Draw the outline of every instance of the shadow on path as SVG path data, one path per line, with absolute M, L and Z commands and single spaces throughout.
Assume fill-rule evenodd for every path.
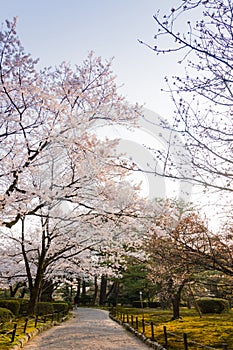
M 65 350 L 142 350 L 148 349 L 148 346 L 146 345 L 133 335 L 125 330 L 122 326 L 109 319 L 107 311 L 87 308 L 79 308 L 75 310 L 72 318 L 60 325 L 52 328 L 38 335 L 25 346 L 25 350 L 56 350 L 60 349 Z

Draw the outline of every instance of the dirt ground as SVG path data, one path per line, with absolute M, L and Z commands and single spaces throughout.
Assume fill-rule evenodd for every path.
M 74 311 L 73 318 L 38 335 L 24 346 L 25 350 L 72 350 L 145 350 L 150 348 L 129 332 L 126 331 L 123 327 L 108 318 L 108 312 L 103 310 L 84 308 L 78 308 L 78 310 Z

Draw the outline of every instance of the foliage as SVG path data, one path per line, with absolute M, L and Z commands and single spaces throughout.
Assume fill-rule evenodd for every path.
M 221 348 L 223 343 L 227 344 L 229 350 L 233 350 L 233 337 L 231 329 L 232 329 L 232 312 L 220 314 L 204 315 L 200 318 L 196 310 L 181 307 L 181 318 L 176 320 L 171 320 L 172 312 L 171 310 L 152 309 L 144 309 L 143 312 L 145 321 L 147 324 L 145 335 L 150 338 L 151 336 L 151 332 L 150 321 L 155 325 L 154 330 L 156 341 L 161 344 L 164 344 L 164 340 L 163 327 L 166 326 L 168 332 L 174 333 L 181 338 L 180 340 L 173 337 L 169 337 L 168 340 L 169 347 L 175 350 L 179 350 L 183 349 L 182 339 L 185 332 L 188 336 L 188 340 L 203 344 L 203 345 Z M 132 315 L 137 316 L 140 322 L 142 316 L 141 309 L 121 308 L 120 311 Z M 197 347 L 190 344 L 189 349 L 196 349 Z M 141 327 L 138 331 L 142 331 Z
M 135 308 L 144 308 L 148 307 L 148 302 L 139 300 L 135 301 L 132 302 L 132 307 Z
M 196 301 L 200 309 L 203 314 L 214 313 L 220 314 L 220 313 L 224 312 L 229 311 L 229 303 L 227 300 L 218 298 L 200 298 L 202 299 L 197 299 Z
M 27 315 L 29 303 L 29 300 L 25 299 L 19 299 L 20 306 L 19 315 Z
M 37 65 L 38 61 L 25 51 L 16 33 L 16 19 L 1 26 L 0 39 L 0 113 L 1 117 L 0 134 L 1 149 L 0 154 L 0 215 L 1 235 L 0 260 L 3 271 L 2 279 L 12 285 L 20 281 L 24 283 L 26 278 L 30 293 L 29 314 L 34 314 L 36 303 L 40 296 L 46 296 L 41 291 L 43 280 L 52 281 L 63 275 L 63 279 L 70 275 L 70 271 L 78 273 L 99 268 L 95 254 L 104 246 L 117 251 L 124 240 L 132 242 L 138 233 L 129 228 L 129 224 L 133 225 L 143 205 L 138 195 L 139 186 L 130 186 L 126 178 L 134 166 L 125 160 L 121 160 L 115 150 L 118 141 L 107 140 L 102 141 L 94 135 L 94 130 L 100 120 L 104 124 L 115 123 L 133 125 L 142 111 L 138 105 L 131 106 L 119 93 L 111 67 L 111 60 L 105 62 L 91 51 L 81 64 L 72 66 L 63 62 L 59 66 L 38 70 Z
M 7 322 L 13 319 L 14 317 L 14 316 L 10 309 L 2 307 L 0 307 L 0 322 L 2 323 Z
M 164 162 L 163 172 L 162 176 L 183 179 L 201 185 L 205 188 L 213 189 L 228 193 L 232 193 L 232 175 L 231 171 L 232 165 L 232 112 L 232 73 L 233 61 L 231 53 L 233 45 L 231 28 L 233 16 L 233 6 L 232 1 L 224 0 L 185 0 L 177 2 L 177 6 L 173 6 L 165 13 L 157 12 L 154 16 L 156 31 L 154 38 L 156 45 L 147 45 L 157 54 L 173 54 L 180 65 L 184 68 L 179 76 L 173 75 L 172 82 L 167 76 L 168 87 L 176 108 L 176 113 L 171 123 L 171 130 L 172 134 L 166 155 L 157 152 L 158 157 Z M 182 148 L 177 142 L 179 133 L 184 140 Z M 168 124 L 164 123 L 164 128 L 169 128 Z M 226 198 L 219 196 L 218 201 Z M 176 156 L 172 158 L 172 149 Z M 189 171 L 189 163 L 192 167 L 192 171 Z
M 92 299 L 93 299 L 91 295 L 86 294 L 82 294 L 79 299 L 79 304 L 85 306 L 83 305 L 87 306 L 85 305 L 91 305 L 92 303 Z
M 186 207 L 184 203 L 173 200 L 166 200 L 160 203 L 160 210 L 155 217 L 145 236 L 145 249 L 148 256 L 147 263 L 147 267 L 151 281 L 157 284 L 159 300 L 163 307 L 168 307 L 172 304 L 173 306 L 174 318 L 179 318 L 179 309 L 182 293 L 186 285 L 198 278 L 198 273 L 202 271 L 204 268 L 194 254 L 195 250 L 202 250 L 203 244 L 206 245 L 206 236 L 208 229 L 205 223 L 197 213 L 190 207 Z M 186 249 L 188 245 L 190 249 Z
M 20 303 L 16 300 L 0 300 L 0 307 L 2 308 L 6 308 L 10 310 L 15 316 L 18 316 L 19 314 L 20 307 Z
M 138 301 L 140 296 L 140 291 L 142 294 L 142 298 L 145 300 L 149 300 L 153 299 L 156 291 L 156 287 L 148 278 L 148 271 L 146 263 L 141 262 L 133 258 L 128 259 L 125 271 L 122 273 L 122 277 L 120 281 L 120 292 L 119 297 L 117 301 L 123 304 L 130 304 L 134 303 Z
M 65 302 L 63 302 L 57 301 L 59 302 L 54 302 L 52 303 L 53 305 L 54 312 L 65 312 L 67 313 L 69 311 L 70 307 L 69 308 L 69 303 Z
M 36 314 L 39 315 L 45 315 L 52 314 L 54 311 L 54 304 L 50 302 L 38 302 L 37 305 Z

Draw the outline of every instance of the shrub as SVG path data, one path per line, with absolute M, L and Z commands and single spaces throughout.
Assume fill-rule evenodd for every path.
M 154 302 L 148 302 L 148 307 L 151 308 L 157 308 L 161 306 L 160 302 L 156 301 Z
M 92 303 L 92 299 L 94 298 L 90 295 L 89 295 L 83 294 L 85 295 L 81 295 L 79 299 L 79 303 L 78 304 L 86 306 L 84 305 L 91 305 Z
M 133 307 L 138 308 L 139 308 L 143 307 L 144 308 L 148 307 L 148 303 L 143 301 L 144 302 L 138 301 L 133 301 L 132 304 Z
M 19 315 L 27 315 L 28 312 L 29 300 L 23 299 L 19 299 L 20 307 L 19 311 Z
M 49 302 L 38 302 L 36 310 L 36 314 L 40 316 L 45 315 L 52 314 L 54 311 L 53 303 Z
M 203 314 L 211 313 L 215 313 L 220 314 L 220 313 L 228 311 L 230 307 L 229 308 L 229 303 L 227 300 L 218 298 L 201 298 L 197 300 L 197 303 L 200 309 Z
M 0 300 L 0 308 L 4 308 L 8 309 L 16 316 L 18 316 L 20 308 L 20 303 L 16 300 Z
M 0 323 L 2 323 L 10 321 L 14 318 L 14 315 L 13 314 L 9 309 L 0 307 Z
M 52 305 L 53 303 L 54 312 L 64 312 L 68 313 L 69 309 L 69 304 L 65 302 L 53 302 Z

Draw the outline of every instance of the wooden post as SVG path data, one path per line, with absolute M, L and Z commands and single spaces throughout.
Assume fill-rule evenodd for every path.
M 184 344 L 184 350 L 188 350 L 188 346 L 187 335 L 186 333 L 183 334 Z
M 14 327 L 12 333 L 11 342 L 14 342 L 15 336 L 16 334 L 17 324 L 14 324 Z
M 165 343 L 165 347 L 167 347 L 168 343 L 167 333 L 166 326 L 163 327 L 164 331 L 164 335 Z
M 151 324 L 151 340 L 154 341 L 154 325 L 152 321 Z
M 23 333 L 25 334 L 26 332 L 28 322 L 28 318 L 26 318 L 25 321 Z
M 134 319 L 132 314 L 131 316 L 131 324 L 133 327 L 134 323 Z
M 142 327 L 143 335 L 145 332 L 145 325 L 144 318 L 142 318 Z
M 35 324 L 35 329 L 37 327 L 38 319 L 38 315 L 36 315 Z
M 136 330 L 138 330 L 138 317 L 136 317 Z
M 129 316 L 127 312 L 127 322 L 129 325 Z

